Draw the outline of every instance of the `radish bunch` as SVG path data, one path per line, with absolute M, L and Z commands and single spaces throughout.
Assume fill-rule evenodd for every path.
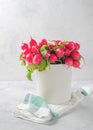
M 45 39 L 43 39 L 39 42 L 38 42 L 32 38 L 31 38 L 29 42 L 30 43 L 22 43 L 21 47 L 22 53 L 21 52 L 21 57 L 20 59 L 25 62 L 25 65 L 29 65 L 30 66 L 34 65 L 34 66 L 39 68 L 41 64 L 43 67 L 42 66 L 43 70 L 45 65 L 45 69 L 49 64 L 53 63 L 51 64 L 66 64 L 68 66 L 72 66 L 76 68 L 80 68 L 80 62 L 82 57 L 79 51 L 80 47 L 80 44 L 76 42 L 70 41 L 66 41 L 56 40 L 48 41 Z

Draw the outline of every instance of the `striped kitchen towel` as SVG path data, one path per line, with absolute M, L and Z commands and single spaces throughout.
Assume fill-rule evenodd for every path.
M 39 123 L 46 124 L 47 124 L 52 121 L 56 120 L 65 113 L 69 110 L 74 107 L 83 99 L 89 95 L 91 95 L 93 93 L 93 89 L 90 87 L 83 87 L 79 88 L 75 87 L 72 87 L 72 90 L 71 99 L 67 102 L 61 105 L 48 104 L 44 99 L 30 92 L 28 93 L 27 94 L 24 99 L 23 103 L 21 103 L 21 104 L 17 106 L 15 113 L 14 111 L 14 116 L 20 118 L 27 120 L 28 120 Z

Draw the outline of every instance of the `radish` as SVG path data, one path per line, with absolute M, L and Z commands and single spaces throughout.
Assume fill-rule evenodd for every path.
M 22 43 L 21 49 L 23 50 L 28 49 L 28 44 L 26 43 Z
M 37 43 L 32 37 L 29 43 L 30 45 L 30 47 L 31 49 L 34 44 L 36 47 Z
M 31 52 L 36 53 L 36 54 L 40 52 L 39 51 L 38 46 L 32 46 Z
M 41 63 L 42 59 L 42 56 L 40 54 L 36 54 L 33 58 L 33 64 L 37 64 L 37 65 Z
M 64 56 L 64 50 L 62 48 L 58 48 L 58 50 L 57 48 L 55 52 L 57 56 L 58 58 L 59 56 L 59 58 Z
M 80 48 L 80 44 L 76 43 L 74 43 L 75 49 L 77 52 Z
M 47 40 L 46 39 L 42 39 L 40 43 L 39 42 L 39 47 L 44 46 L 42 45 L 47 45 Z
M 66 58 L 65 60 L 65 64 L 69 66 L 72 66 L 73 64 L 73 59 L 71 58 Z
M 53 44 L 50 44 L 48 47 L 50 51 L 52 49 L 57 46 Z
M 30 49 L 25 49 L 24 51 L 23 49 L 23 54 L 26 55 L 32 52 L 31 51 Z
M 51 54 L 50 53 L 48 50 L 45 55 L 46 58 L 49 58 Z
M 51 54 L 49 58 L 51 63 L 52 61 L 53 63 L 57 61 L 58 60 L 56 55 L 55 54 Z
M 61 40 L 52 40 L 57 43 L 56 44 L 62 43 L 61 42 Z
M 29 53 L 28 55 L 27 53 L 26 60 L 29 64 L 32 64 L 33 54 Z
M 64 45 L 70 50 L 74 50 L 75 49 L 74 42 L 70 41 L 71 42 L 68 42 Z
M 26 60 L 26 55 L 22 54 L 22 59 L 25 60 Z
M 69 49 L 66 49 L 64 54 L 65 56 L 69 56 L 71 52 Z
M 73 63 L 73 67 L 78 68 L 80 68 L 80 62 L 78 61 L 74 61 Z
M 72 59 L 74 60 L 78 60 L 81 56 L 79 52 L 77 51 L 73 51 L 71 54 Z

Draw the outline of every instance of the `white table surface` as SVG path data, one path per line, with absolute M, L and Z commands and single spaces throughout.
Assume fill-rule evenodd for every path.
M 24 120 L 17 118 L 16 119 L 13 115 L 14 110 L 15 112 L 16 105 L 20 104 L 22 101 L 26 93 L 30 90 L 35 88 L 36 86 L 36 84 L 32 82 L 23 81 L 25 82 L 20 81 L 4 82 L 3 82 L 4 81 L 0 82 L 0 130 L 93 130 L 93 96 L 88 97 L 83 101 L 77 105 L 78 106 L 74 108 L 65 114 L 59 119 L 54 123 L 50 125 L 45 125 L 39 124 Z M 79 86 L 86 85 L 84 86 L 89 86 L 93 87 L 93 82 L 79 82 L 78 84 Z

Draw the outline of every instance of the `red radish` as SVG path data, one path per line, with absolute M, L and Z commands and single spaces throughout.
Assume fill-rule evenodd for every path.
M 63 45 L 65 49 L 66 43 L 63 41 L 62 40 L 59 44 Z
M 62 41 L 60 40 L 52 40 L 54 41 L 56 45 L 62 45 Z
M 32 64 L 33 55 L 30 53 L 28 55 L 27 53 L 26 60 L 29 64 Z
M 40 54 L 36 54 L 33 58 L 33 64 L 37 64 L 37 65 L 41 63 L 42 59 L 42 56 Z
M 71 54 L 71 56 L 73 59 L 74 60 L 78 60 L 81 56 L 79 52 L 77 51 L 73 51 Z
M 32 46 L 31 52 L 36 53 L 36 54 L 40 52 L 39 51 L 38 46 Z
M 67 42 L 65 45 L 68 49 L 73 50 L 75 49 L 74 42 L 70 41 L 72 42 Z
M 47 44 L 47 40 L 46 39 L 42 39 L 41 42 L 41 43 L 46 44 Z
M 29 43 L 30 45 L 30 47 L 31 49 L 34 44 L 36 47 L 37 43 L 32 37 Z
M 57 44 L 62 42 L 61 41 L 61 40 L 54 40 Z
M 47 58 L 49 58 L 51 54 L 49 54 L 51 53 L 47 51 L 46 55 L 44 56 Z
M 73 67 L 78 68 L 80 68 L 80 62 L 78 61 L 74 61 L 73 63 Z
M 26 55 L 22 54 L 22 59 L 25 60 L 26 60 Z
M 25 49 L 23 52 L 24 55 L 26 55 L 32 52 L 31 51 L 30 49 Z
M 42 39 L 40 43 L 39 44 L 40 47 L 44 45 L 47 45 L 47 40 L 46 39 Z
M 69 49 L 66 49 L 65 52 L 64 56 L 65 54 L 65 56 L 69 56 L 71 52 Z
M 28 44 L 26 43 L 22 43 L 21 49 L 24 50 L 24 49 L 28 49 Z
M 73 62 L 72 58 L 66 58 L 65 63 L 66 65 L 71 66 L 73 65 Z
M 64 42 L 60 41 L 62 40 L 58 40 L 54 42 L 57 42 L 54 44 L 59 45 L 61 45 L 63 49 L 64 48 L 65 48 Z
M 76 43 L 74 43 L 75 49 L 77 52 L 80 48 L 80 44 Z
M 53 63 L 57 61 L 58 60 L 56 55 L 55 54 L 51 54 L 49 58 L 51 63 L 52 61 Z
M 54 48 L 55 47 L 57 46 L 52 44 L 47 47 L 50 49 L 50 50 Z
M 63 57 L 64 55 L 64 50 L 62 48 L 58 48 L 58 50 L 57 48 L 55 52 L 57 56 L 58 57 Z

